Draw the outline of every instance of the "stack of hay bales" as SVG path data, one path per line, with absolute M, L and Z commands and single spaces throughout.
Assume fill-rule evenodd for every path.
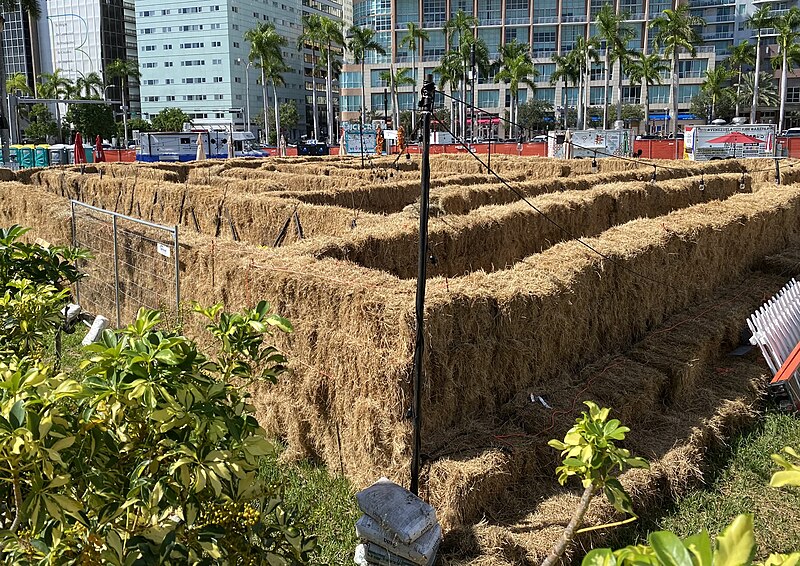
M 382 478 L 356 495 L 358 504 L 363 514 L 356 523 L 356 531 L 361 543 L 356 547 L 355 562 L 363 566 L 373 565 L 386 566 L 429 566 L 434 563 L 436 555 L 442 536 L 442 531 L 433 508 L 411 492 L 385 478 Z

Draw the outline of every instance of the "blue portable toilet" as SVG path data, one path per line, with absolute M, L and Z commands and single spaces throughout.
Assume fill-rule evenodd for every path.
M 34 152 L 34 163 L 36 167 L 45 167 L 49 166 L 49 145 L 43 144 L 35 147 Z
M 18 149 L 23 146 L 17 144 L 15 144 L 10 146 L 9 150 L 10 154 L 10 159 L 11 163 L 17 163 L 18 161 Z
M 18 161 L 20 168 L 31 168 L 35 166 L 34 147 L 30 145 L 26 145 L 19 148 L 17 152 Z
M 88 144 L 84 144 L 84 150 L 86 157 L 87 163 L 93 163 L 94 161 L 94 148 L 92 145 Z

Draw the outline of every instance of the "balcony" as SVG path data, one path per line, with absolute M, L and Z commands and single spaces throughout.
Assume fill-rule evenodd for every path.
M 712 46 L 697 46 L 695 50 L 699 53 L 715 53 L 716 49 Z M 732 36 L 732 31 L 731 34 Z
M 730 5 L 735 5 L 735 0 L 691 0 L 689 6 L 692 8 L 708 7 Z
M 549 58 L 558 51 L 554 48 L 545 48 L 543 49 L 536 49 L 532 51 L 532 58 Z
M 678 74 L 679 79 L 694 78 L 703 78 L 705 75 L 705 71 L 695 70 L 690 71 L 683 71 Z
M 719 32 L 705 33 L 701 34 L 702 39 L 705 41 L 730 40 L 733 39 L 733 30 L 726 32 Z
M 527 16 L 523 17 L 506 17 L 506 25 L 528 25 L 530 22 L 530 18 Z
M 735 18 L 736 18 L 735 14 L 731 13 L 732 14 L 727 14 L 719 15 L 719 14 L 712 18 L 706 18 L 707 23 L 731 23 L 735 22 Z
M 628 18 L 628 21 L 642 21 L 646 19 L 645 14 L 646 13 L 640 12 L 638 13 L 631 13 Z
M 583 15 L 562 15 L 561 19 L 562 23 L 587 23 L 587 15 Z
M 502 25 L 502 18 L 498 17 L 494 18 L 487 17 L 479 19 L 479 27 L 493 26 L 497 26 Z
M 536 16 L 532 19 L 534 24 L 555 24 L 559 21 L 557 16 Z

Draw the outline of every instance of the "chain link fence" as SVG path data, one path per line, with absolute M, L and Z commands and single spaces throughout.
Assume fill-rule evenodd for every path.
M 87 276 L 76 285 L 76 298 L 84 310 L 103 315 L 116 322 L 117 327 L 133 319 L 140 307 L 158 309 L 174 315 L 178 321 L 180 314 L 180 295 L 178 227 L 164 226 L 71 200 L 73 246 L 88 249 L 92 254 L 92 259 L 80 262 L 79 268 Z

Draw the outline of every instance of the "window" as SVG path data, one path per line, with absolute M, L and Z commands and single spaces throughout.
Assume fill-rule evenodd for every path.
M 143 28 L 139 30 L 140 34 L 140 35 L 144 35 L 151 34 L 155 33 L 155 28 Z
M 146 45 L 144 46 L 143 47 L 143 51 L 147 52 L 156 50 L 156 46 L 154 45 Z
M 164 50 L 170 50 L 172 49 L 172 45 L 170 44 L 164 44 L 163 47 Z
M 146 102 L 157 102 L 159 101 L 159 97 L 157 96 L 148 96 L 144 97 L 145 101 Z
M 506 24 L 524 24 L 529 23 L 529 4 L 528 0 L 507 0 L 506 5 Z
M 641 86 L 623 86 L 622 91 L 622 102 L 625 104 L 638 104 L 641 100 Z
M 392 102 L 391 97 L 387 90 L 386 98 L 383 93 L 373 93 L 371 96 L 371 107 L 374 112 L 381 113 L 392 112 Z
M 162 27 L 162 33 L 171 33 L 172 29 L 171 27 Z
M 138 14 L 139 17 L 146 17 L 153 16 L 155 15 L 155 11 L 151 10 L 149 11 L 140 11 Z
M 214 23 L 209 25 L 210 29 L 215 30 L 215 29 L 217 30 L 221 29 L 221 24 L 219 23 Z
M 687 103 L 691 102 L 691 99 L 699 94 L 701 85 L 697 84 L 698 85 L 679 85 L 678 90 L 678 101 L 681 103 Z
M 667 104 L 669 101 L 669 85 L 653 85 L 648 88 L 648 94 L 651 104 Z
M 211 45 L 213 47 L 219 47 L 221 46 L 221 42 L 217 41 L 213 41 Z
M 180 44 L 180 48 L 185 49 L 189 49 L 202 48 L 204 47 L 204 43 L 200 42 L 194 42 L 190 43 L 186 43 Z
M 800 103 L 800 87 L 787 87 L 787 94 L 786 103 Z
M 157 63 L 155 62 L 145 62 L 147 63 L 143 63 L 142 66 L 144 68 L 155 68 L 157 67 Z
M 341 73 L 340 78 L 340 83 L 342 88 L 360 88 L 361 84 L 361 73 L 357 71 L 350 71 Z
M 344 112 L 355 112 L 360 110 L 361 106 L 361 95 L 346 95 L 341 97 L 341 110 Z
M 173 62 L 171 61 L 166 61 L 164 64 L 165 67 L 171 67 L 173 66 Z
M 165 80 L 165 84 L 168 85 L 174 84 L 174 79 L 170 78 L 166 79 Z
M 212 59 L 212 65 L 221 65 L 222 63 L 222 59 Z
M 233 42 L 233 47 L 236 48 L 240 48 L 240 43 L 238 42 Z
M 238 7 L 234 6 L 231 7 L 233 13 L 238 13 Z
M 239 83 L 243 82 L 242 81 L 241 77 L 234 77 L 234 82 Z
M 181 26 L 179 27 L 179 31 L 183 32 L 190 31 L 202 31 L 203 29 L 203 25 L 201 24 L 199 25 L 191 25 Z
M 162 16 L 166 15 L 170 15 L 171 11 L 168 9 L 164 9 L 166 10 L 161 10 L 161 14 Z
M 211 6 L 209 11 L 220 11 L 220 6 L 218 5 L 214 5 L 216 6 Z
M 499 108 L 499 90 L 478 90 L 478 106 L 482 108 Z
M 201 66 L 205 64 L 205 60 L 184 60 L 186 61 L 181 61 L 181 66 Z
M 222 94 L 215 94 L 214 96 L 214 100 L 222 100 L 224 99 L 224 95 Z
M 590 105 L 599 105 L 603 104 L 605 90 L 603 86 L 599 87 L 591 87 L 590 94 Z M 613 88 L 609 88 L 609 103 L 612 93 Z
M 536 82 L 549 83 L 552 75 L 556 69 L 556 64 L 547 63 L 545 64 L 535 64 L 535 68 L 539 74 L 536 78 Z
M 175 96 L 173 95 L 169 95 L 165 97 L 167 102 L 171 101 L 175 101 Z
M 185 8 L 179 8 L 178 11 L 179 14 L 188 14 L 199 13 L 202 11 L 202 7 L 189 7 Z
M 185 84 L 199 84 L 207 82 L 205 77 L 198 77 L 196 78 L 186 78 L 182 79 L 182 83 Z
M 144 80 L 143 83 L 144 85 L 151 86 L 158 85 L 159 82 L 158 79 L 147 79 L 149 80 Z
M 534 92 L 534 99 L 548 102 L 554 105 L 555 103 L 555 88 L 537 88 Z
M 232 29 L 238 31 L 239 29 L 239 25 L 237 24 L 232 24 Z
M 213 80 L 214 83 L 221 83 L 223 81 L 223 77 L 214 77 Z
M 386 69 L 374 69 L 376 70 L 371 70 L 370 75 L 371 78 L 370 83 L 371 88 L 389 87 L 389 81 L 381 79 L 381 74 L 389 70 Z
M 482 25 L 499 25 L 502 23 L 501 14 L 501 0 L 478 0 L 478 10 L 477 17 L 480 21 Z

